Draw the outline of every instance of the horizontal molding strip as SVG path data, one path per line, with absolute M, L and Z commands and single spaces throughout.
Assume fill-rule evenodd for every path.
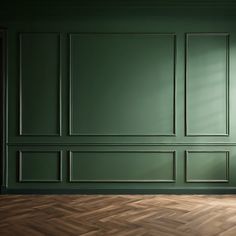
M 45 189 L 39 188 L 20 188 L 22 189 L 14 188 L 2 188 L 1 191 L 2 194 L 176 194 L 214 194 L 236 194 L 236 187 L 202 187 L 180 188 L 155 188 L 157 189 L 149 188 L 144 189 L 142 188 L 138 189 L 118 188 L 74 188 L 70 186 L 70 188 L 43 188 Z
M 225 143 L 221 142 L 201 143 L 158 143 L 39 143 L 26 143 L 28 142 L 22 143 L 10 142 L 6 144 L 9 146 L 236 146 L 236 142 L 229 142 Z
M 60 7 L 66 8 L 70 7 L 77 8 L 111 8 L 115 7 L 142 8 L 147 8 L 152 7 L 156 8 L 163 7 L 163 8 L 168 7 L 211 7 L 223 7 L 227 8 L 232 7 L 236 7 L 235 1 L 229 0 L 204 0 L 206 1 L 200 0 L 196 1 L 196 0 L 189 1 L 185 0 L 170 0 L 166 1 L 164 0 L 160 0 L 152 1 L 154 0 L 126 1 L 122 1 L 118 0 L 112 1 L 69 1 L 62 0 L 64 1 L 52 1 L 53 5 L 57 8 L 62 8 Z M 30 1 L 24 0 L 22 4 L 15 4 L 22 9 L 28 9 L 29 7 L 38 8 L 48 7 L 48 3 L 43 1 L 36 0 L 38 1 Z M 12 4 L 7 2 L 2 6 L 5 8 L 12 7 Z

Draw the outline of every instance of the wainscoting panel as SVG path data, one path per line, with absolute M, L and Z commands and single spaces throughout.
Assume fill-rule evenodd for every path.
M 131 13 L 126 15 L 118 15 L 105 14 L 105 9 L 96 9 L 91 17 L 78 15 L 74 16 L 76 20 L 67 17 L 56 20 L 34 21 L 32 16 L 21 22 L 5 22 L 8 29 L 8 49 L 6 84 L 6 112 L 5 123 L 6 131 L 5 140 L 6 154 L 3 161 L 4 187 L 8 192 L 44 192 L 105 193 L 236 193 L 236 91 L 236 19 L 217 15 L 214 19 L 208 14 L 204 17 L 187 15 L 185 10 L 179 17 L 174 13 L 168 16 L 164 9 L 162 16 L 155 17 L 131 14 L 138 8 L 121 8 Z M 150 10 L 153 14 L 155 9 Z
M 100 135 L 135 136 L 171 136 L 175 135 L 175 53 L 176 47 L 174 34 L 116 33 L 104 33 L 106 34 L 93 33 L 79 34 L 70 34 L 70 135 L 87 135 L 92 136 Z
M 35 145 L 30 146 L 25 145 L 21 146 L 11 145 L 8 151 L 8 171 L 7 176 L 9 188 L 16 191 L 37 192 L 37 189 L 46 191 L 73 192 L 108 192 L 112 193 L 133 192 L 146 193 L 150 192 L 161 193 L 165 192 L 178 193 L 190 192 L 194 193 L 207 191 L 212 193 L 226 191 L 236 191 L 234 187 L 236 184 L 236 173 L 233 168 L 236 164 L 236 147 L 225 147 L 203 146 L 195 147 L 178 145 L 173 148 L 173 146 L 132 147 L 96 146 L 98 145 L 84 146 L 71 146 L 53 145 L 49 146 Z
M 186 182 L 229 182 L 229 173 L 230 153 L 227 151 L 186 151 L 185 163 L 186 167 Z
M 61 109 L 61 93 L 60 54 L 60 35 L 56 33 L 20 33 L 19 36 L 19 83 L 19 135 L 43 136 L 54 135 L 60 135 L 61 131 L 60 117 Z
M 225 136 L 229 135 L 229 54 L 229 34 L 225 33 L 192 33 L 190 34 L 186 34 L 186 135 L 189 136 L 193 135 L 196 136 Z M 208 108 L 210 104 L 211 109 Z
M 21 182 L 60 182 L 62 179 L 62 154 L 61 152 L 53 151 L 19 151 L 18 174 L 18 181 Z
M 116 151 L 86 152 L 79 151 L 81 152 L 70 152 L 70 164 L 69 162 L 70 170 L 70 182 L 175 182 L 176 176 L 176 155 L 174 151 L 122 151 L 114 152 Z

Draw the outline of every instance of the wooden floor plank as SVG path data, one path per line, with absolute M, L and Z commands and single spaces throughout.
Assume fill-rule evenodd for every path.
M 84 236 L 214 236 L 236 236 L 236 195 L 0 195 L 0 236 L 64 236 L 68 235 L 75 236 L 79 235 Z

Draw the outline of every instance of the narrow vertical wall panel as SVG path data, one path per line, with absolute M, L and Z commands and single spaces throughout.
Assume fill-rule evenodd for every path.
M 19 120 L 19 135 L 60 135 L 61 130 L 60 107 L 61 106 L 60 95 L 60 35 L 56 33 L 21 33 L 19 37 L 20 43 L 20 76 L 19 93 L 20 97 L 19 102 L 20 109 Z
M 224 136 L 229 135 L 229 91 L 229 35 L 226 33 L 207 33 L 195 34 L 186 34 L 186 131 L 186 136 Z
M 126 33 L 116 34 L 98 34 L 100 33 L 82 34 L 70 34 L 70 135 L 109 135 L 132 136 L 147 136 L 151 135 L 162 136 L 171 136 L 175 135 L 175 34 L 130 34 Z

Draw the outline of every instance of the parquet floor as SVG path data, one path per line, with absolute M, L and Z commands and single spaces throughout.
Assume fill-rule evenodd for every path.
M 0 236 L 41 236 L 45 235 L 54 236 L 78 235 L 83 236 L 183 236 L 211 236 L 215 235 L 224 236 L 236 236 L 236 195 L 129 195 L 23 195 L 0 195 Z

